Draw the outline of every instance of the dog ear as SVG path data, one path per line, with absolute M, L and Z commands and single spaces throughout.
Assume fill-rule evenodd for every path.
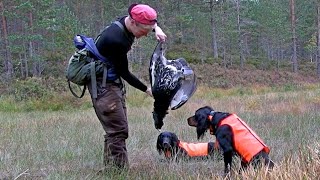
M 162 154 L 162 144 L 161 146 L 162 142 L 162 138 L 161 133 L 158 137 L 156 145 L 157 150 L 160 155 Z
M 197 123 L 198 124 L 196 120 L 195 121 L 195 116 L 191 116 L 193 117 L 189 117 L 187 120 L 189 126 L 197 127 Z
M 174 133 L 172 133 L 171 136 L 171 140 L 174 144 L 174 146 L 176 146 L 178 142 L 178 138 L 176 134 Z
M 210 126 L 210 122 L 207 120 L 208 114 L 205 109 L 203 109 L 199 110 L 196 114 L 195 117 L 197 124 L 196 129 L 197 127 L 197 135 L 198 139 L 202 139 L 205 133 L 209 128 Z
M 176 134 L 174 133 L 172 133 L 170 137 L 172 149 L 176 154 L 179 150 L 179 140 Z

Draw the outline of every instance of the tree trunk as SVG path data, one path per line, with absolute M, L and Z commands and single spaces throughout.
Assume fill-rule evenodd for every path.
M 39 65 L 39 64 L 38 60 L 35 59 L 34 44 L 32 40 L 30 40 L 29 43 L 29 56 L 32 62 L 32 74 L 34 77 L 38 77 L 40 76 L 39 67 L 38 69 Z M 34 35 L 33 30 L 33 16 L 32 12 L 29 12 L 29 26 L 31 30 L 30 34 Z
M 212 31 L 212 42 L 213 54 L 214 58 L 218 58 L 218 50 L 217 37 L 216 26 L 213 12 L 214 10 L 214 4 L 213 0 L 210 0 L 210 10 L 211 18 L 210 16 Z
M 236 0 L 237 16 L 237 20 L 238 34 L 239 38 L 238 36 L 238 44 L 240 56 L 240 66 L 242 70 L 244 66 L 244 58 L 242 46 L 243 43 L 242 40 L 243 42 L 242 38 L 242 34 L 240 24 L 240 0 Z
M 4 65 L 5 77 L 5 81 L 8 83 L 12 80 L 13 76 L 13 66 L 12 62 L 11 53 L 9 47 L 8 35 L 7 22 L 6 17 L 4 11 L 4 6 L 2 1 L 0 1 L 0 11 L 2 15 L 2 27 L 4 43 Z
M 99 20 L 101 24 L 101 28 L 104 28 L 106 25 L 103 23 L 106 21 L 105 16 L 105 11 L 104 4 L 103 0 L 100 0 L 100 20 Z
M 22 55 L 23 54 L 19 53 L 20 66 L 20 70 L 21 78 L 24 79 L 25 79 L 25 75 L 23 61 Z
M 26 48 L 27 50 L 25 42 L 23 46 L 24 52 L 24 59 L 25 73 L 25 77 L 28 78 L 29 76 L 29 69 L 27 55 L 27 53 Z
M 182 26 L 182 23 L 180 19 L 177 23 L 177 27 L 178 31 L 179 32 L 177 38 L 178 36 L 177 43 L 179 44 L 183 44 L 184 38 L 183 39 L 184 34 Z M 181 5 L 182 1 L 181 0 L 177 0 L 176 2 L 177 14 L 180 15 L 181 15 Z M 177 16 L 176 14 L 175 16 Z
M 318 1 L 317 8 L 317 31 L 318 29 L 317 34 L 317 74 L 320 79 L 320 4 Z
M 290 10 L 291 22 L 292 38 L 292 44 L 293 48 L 292 57 L 292 65 L 293 71 L 295 74 L 298 70 L 297 53 L 297 47 L 296 43 L 297 39 L 296 34 L 296 25 L 295 20 L 296 22 L 295 13 L 295 2 L 294 0 L 290 0 Z
M 249 48 L 248 37 L 251 35 L 249 34 L 250 35 L 246 34 L 247 35 L 244 35 L 243 39 L 244 37 L 244 49 L 245 55 L 246 57 L 250 56 L 250 52 Z
M 222 46 L 223 52 L 222 56 L 223 58 L 223 66 L 225 70 L 227 67 L 227 44 L 225 36 L 226 36 L 225 32 L 221 32 L 220 35 L 221 35 L 220 37 L 222 41 L 220 44 Z M 223 30 L 224 29 L 226 28 L 226 11 L 224 9 L 223 4 L 220 4 L 220 11 L 222 15 L 221 16 L 221 23 L 220 28 L 221 26 Z

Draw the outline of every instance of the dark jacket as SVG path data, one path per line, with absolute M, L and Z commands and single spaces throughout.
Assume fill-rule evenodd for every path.
M 124 26 L 125 34 L 118 25 L 112 24 L 102 32 L 100 37 L 96 43 L 97 48 L 101 55 L 107 58 L 111 62 L 114 67 L 117 74 L 126 81 L 132 86 L 144 92 L 147 90 L 147 86 L 144 84 L 135 76 L 129 71 L 127 54 L 129 50 L 130 50 L 135 38 L 133 34 L 129 32 L 125 25 L 125 17 L 121 17 L 118 21 Z

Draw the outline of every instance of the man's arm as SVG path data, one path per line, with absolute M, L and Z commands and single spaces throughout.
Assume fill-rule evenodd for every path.
M 166 40 L 167 36 L 166 35 L 162 30 L 156 23 L 154 29 L 155 35 L 158 41 L 164 42 Z
M 118 74 L 127 82 L 132 86 L 144 92 L 148 91 L 147 90 L 147 86 L 141 82 L 138 78 L 129 71 L 128 66 L 128 61 L 127 56 L 118 56 L 116 59 L 118 60 L 113 62 L 113 63 Z

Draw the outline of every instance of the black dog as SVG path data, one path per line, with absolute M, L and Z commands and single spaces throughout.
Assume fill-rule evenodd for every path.
M 241 159 L 241 169 L 247 168 L 250 163 L 255 167 L 261 164 L 261 160 L 264 159 L 264 164 L 271 169 L 275 165 L 270 159 L 268 154 L 270 150 L 248 125 L 240 119 L 237 115 L 223 112 L 215 112 L 210 106 L 206 106 L 201 108 L 196 111 L 194 116 L 188 118 L 188 124 L 197 128 L 197 135 L 198 139 L 202 138 L 205 132 L 209 129 L 211 134 L 216 136 L 216 141 L 223 152 L 224 162 L 225 166 L 224 171 L 226 174 L 230 172 L 232 161 L 233 154 L 239 155 Z
M 213 142 L 205 143 L 188 143 L 180 141 L 175 133 L 169 132 L 162 132 L 158 137 L 156 147 L 160 155 L 163 153 L 167 159 L 172 159 L 176 157 L 206 157 L 214 155 L 214 150 L 215 151 L 219 149 Z

